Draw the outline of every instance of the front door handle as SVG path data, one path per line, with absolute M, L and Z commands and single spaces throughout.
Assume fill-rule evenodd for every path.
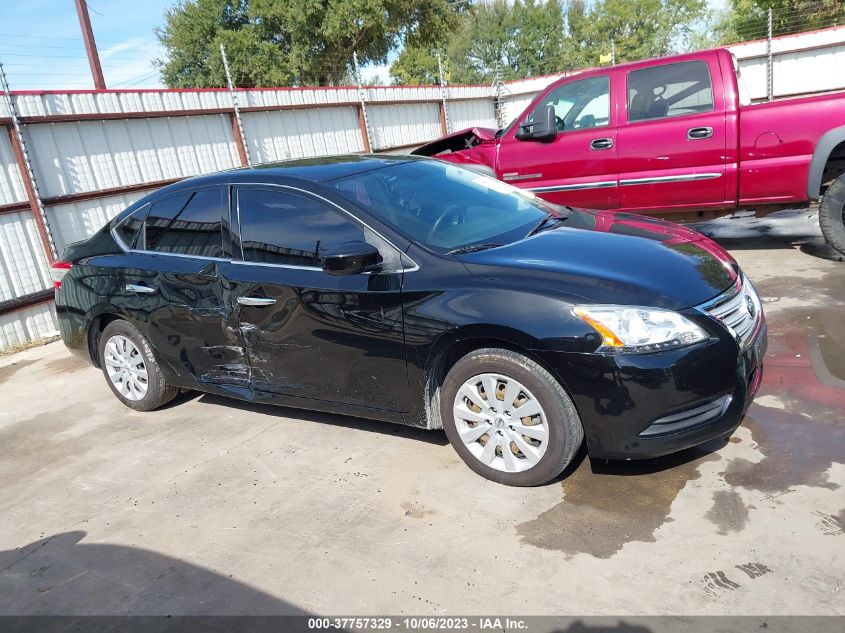
M 601 138 L 597 139 L 593 139 L 590 143 L 591 150 L 602 150 L 609 149 L 613 147 L 613 140 L 610 138 Z
M 263 297 L 259 297 L 239 296 L 237 299 L 238 304 L 242 305 L 251 306 L 263 306 L 272 305 L 276 303 L 276 299 Z
M 688 140 L 699 140 L 706 139 L 712 137 L 714 132 L 712 127 L 699 127 L 695 128 L 692 128 L 687 131 L 687 136 Z
M 131 284 L 126 284 L 125 288 L 127 292 L 133 292 L 137 294 L 152 294 L 156 292 L 156 289 L 145 285 Z

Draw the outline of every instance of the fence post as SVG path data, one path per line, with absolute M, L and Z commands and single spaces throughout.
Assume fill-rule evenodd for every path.
M 12 124 L 8 131 L 10 142 L 21 177 L 31 211 L 48 263 L 52 264 L 58 257 L 58 253 L 49 224 L 48 218 L 40 196 L 35 176 L 26 147 L 17 111 L 2 64 L 0 64 L 0 79 Z
M 440 116 L 441 130 L 444 135 L 451 133 L 447 107 L 447 90 L 444 76 L 441 56 L 438 51 L 437 57 L 439 80 L 441 93 Z
M 366 96 L 362 81 L 358 64 L 357 52 L 353 51 L 353 69 L 355 77 L 359 100 L 358 111 L 359 128 L 361 133 L 364 153 L 371 153 L 373 145 L 371 132 L 366 107 Z
M 504 114 L 502 100 L 504 86 L 499 69 L 498 61 L 495 66 L 493 85 L 495 106 L 494 106 L 497 123 L 497 127 L 504 128 L 507 122 L 504 119 Z
M 773 99 L 773 65 L 772 42 L 773 31 L 772 20 L 772 9 L 768 8 L 767 31 L 766 53 L 767 59 L 767 98 L 769 102 Z
M 240 159 L 243 167 L 252 165 L 240 113 L 240 109 L 237 95 L 234 89 L 227 57 L 224 45 L 221 41 L 220 49 L 229 91 L 233 106 L 233 115 L 230 115 L 233 130 L 233 134 Z

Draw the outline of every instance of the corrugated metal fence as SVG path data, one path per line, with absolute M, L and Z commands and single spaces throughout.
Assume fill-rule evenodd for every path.
M 225 89 L 215 90 L 165 90 L 50 92 L 20 92 L 14 97 L 53 238 L 60 253 L 65 244 L 87 237 L 125 207 L 153 189 L 181 178 L 242 165 L 245 154 L 235 127 L 231 97 Z M 561 74 L 491 86 L 448 86 L 445 115 L 440 86 L 364 88 L 365 121 L 357 87 L 239 90 L 246 146 L 254 163 L 303 157 L 371 151 L 403 151 L 436 138 L 449 131 L 475 126 L 496 127 L 518 115 L 537 93 Z M 17 144 L 4 103 L 0 107 L 0 349 L 56 332 L 46 254 L 28 198 Z M 845 60 L 845 27 L 781 38 L 775 43 L 775 95 L 782 95 L 845 88 L 845 74 L 835 71 Z M 733 47 L 752 97 L 759 98 L 766 94 L 764 49 L 762 78 L 760 43 L 749 43 Z

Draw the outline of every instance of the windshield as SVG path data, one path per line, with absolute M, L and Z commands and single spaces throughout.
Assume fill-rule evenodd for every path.
M 521 239 L 548 213 L 558 214 L 557 207 L 535 198 L 532 194 L 478 173 L 440 161 L 411 161 L 338 179 L 332 183 L 344 196 L 360 205 L 407 238 L 438 252 L 445 252 L 478 244 L 507 244 Z

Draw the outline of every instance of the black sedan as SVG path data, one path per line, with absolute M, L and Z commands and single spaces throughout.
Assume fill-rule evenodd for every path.
M 704 235 L 654 218 L 560 208 L 484 175 L 433 160 L 403 156 L 354 156 L 289 162 L 198 177 L 161 189 L 133 204 L 90 239 L 69 246 L 53 269 L 61 334 L 66 345 L 101 368 L 112 391 L 127 406 L 144 412 L 164 405 L 181 390 L 194 389 L 237 398 L 340 413 L 434 429 L 443 428 L 457 453 L 477 474 L 509 485 L 537 485 L 558 476 L 585 440 L 591 457 L 643 459 L 679 450 L 733 433 L 760 383 L 767 331 L 758 296 L 733 259 Z

